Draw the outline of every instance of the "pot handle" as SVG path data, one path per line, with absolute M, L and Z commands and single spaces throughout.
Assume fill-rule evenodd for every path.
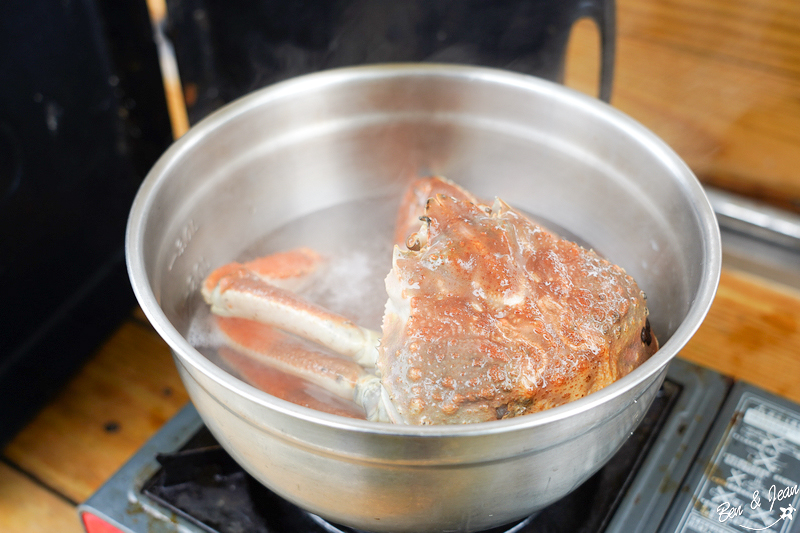
M 600 34 L 600 70 L 598 94 L 598 98 L 606 102 L 610 102 L 614 72 L 616 36 L 616 15 L 615 0 L 580 0 L 575 10 L 573 23 L 580 19 L 591 18 L 597 26 Z

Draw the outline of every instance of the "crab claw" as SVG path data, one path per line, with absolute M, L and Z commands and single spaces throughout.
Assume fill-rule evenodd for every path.
M 474 204 L 482 203 L 478 198 L 452 181 L 440 176 L 432 176 L 428 177 L 415 179 L 406 190 L 401 201 L 397 214 L 395 226 L 395 243 L 402 248 L 419 249 L 415 239 L 417 231 L 420 227 L 420 217 L 424 216 L 427 202 L 438 194 L 442 194 Z

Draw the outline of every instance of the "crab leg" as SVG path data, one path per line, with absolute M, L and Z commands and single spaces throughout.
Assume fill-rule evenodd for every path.
M 284 280 L 292 280 L 293 276 L 273 276 L 275 265 L 283 262 L 274 260 L 275 256 L 269 256 L 244 264 L 234 263 L 221 267 L 210 274 L 204 283 L 202 294 L 215 315 L 250 319 L 273 326 L 326 347 L 335 352 L 351 358 L 360 365 L 369 368 L 375 367 L 379 333 L 359 326 L 346 318 L 306 301 L 291 291 L 278 285 L 292 285 Z M 275 255 L 296 254 L 297 250 Z
M 342 398 L 352 400 L 357 381 L 366 374 L 365 370 L 352 361 L 327 353 L 321 349 L 317 349 L 268 325 L 241 318 L 225 317 L 216 317 L 217 327 L 225 336 L 230 346 L 269 366 L 304 379 L 323 387 L 330 392 Z
M 320 411 L 352 418 L 365 419 L 365 411 L 352 401 L 343 400 L 326 390 L 317 388 L 304 380 L 286 372 L 274 368 L 265 361 L 225 345 L 218 348 L 217 355 L 227 369 L 244 381 L 269 394 L 292 403 Z
M 232 263 L 219 268 L 208 276 L 202 288 L 203 295 L 215 315 L 218 329 L 226 338 L 228 345 L 254 362 L 315 384 L 337 396 L 354 402 L 365 410 L 367 419 L 372 421 L 402 423 L 378 377 L 363 368 L 375 366 L 379 333 L 358 326 L 345 318 L 306 301 L 284 287 L 295 287 L 317 268 L 322 258 L 309 249 L 297 249 L 260 258 L 244 264 Z M 256 371 L 234 353 L 222 350 L 219 355 L 247 377 L 249 382 L 263 382 L 262 376 L 253 375 Z M 351 359 L 343 359 L 301 340 L 308 340 Z M 301 339 L 286 334 L 281 331 L 295 335 Z
M 247 272 L 274 286 L 290 290 L 299 290 L 306 284 L 324 261 L 323 257 L 315 251 L 306 247 L 300 247 L 291 250 L 275 253 L 243 263 L 232 262 L 216 269 L 206 278 L 202 291 L 204 296 L 216 286 L 223 277 L 241 275 L 241 272 Z
M 235 352 L 220 350 L 220 356 L 246 377 L 251 383 L 258 384 L 268 392 L 276 388 L 274 382 L 264 383 L 265 377 L 261 373 L 268 367 L 312 383 L 340 398 L 353 402 L 364 409 L 367 420 L 398 423 L 402 422 L 382 386 L 378 377 L 368 372 L 356 363 L 311 346 L 302 340 L 283 333 L 277 329 L 262 323 L 240 318 L 217 316 L 216 321 L 219 330 L 225 336 L 229 347 L 234 348 Z M 241 361 L 236 352 L 246 355 L 249 361 Z M 253 363 L 261 367 L 260 371 L 251 367 Z M 316 408 L 327 412 L 331 408 Z M 297 391 L 289 391 L 296 397 Z M 277 395 L 286 397 L 286 392 Z

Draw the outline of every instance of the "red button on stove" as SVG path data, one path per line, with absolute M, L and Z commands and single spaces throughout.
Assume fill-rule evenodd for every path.
M 98 517 L 88 512 L 84 512 L 81 517 L 86 531 L 88 533 L 123 533 L 121 530 Z

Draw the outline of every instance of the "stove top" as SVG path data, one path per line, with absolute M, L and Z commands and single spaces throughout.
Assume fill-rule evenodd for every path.
M 568 496 L 536 514 L 486 533 L 704 532 L 721 533 L 753 531 L 800 532 L 800 519 L 792 522 L 791 510 L 800 506 L 797 483 L 800 478 L 800 407 L 743 383 L 734 384 L 723 376 L 681 360 L 674 360 L 662 387 L 641 425 L 608 464 Z M 232 460 L 205 427 L 191 403 L 175 416 L 114 476 L 78 509 L 88 533 L 151 533 L 179 531 L 193 533 L 363 533 L 345 526 L 330 523 L 287 502 L 253 479 Z
M 202 427 L 178 451 L 157 454 L 156 459 L 161 467 L 142 487 L 141 492 L 155 502 L 205 531 L 228 533 L 243 531 L 262 533 L 277 531 L 330 532 L 352 533 L 360 531 L 329 523 L 282 500 L 245 473 L 217 443 L 206 428 Z M 540 531 L 567 532 L 602 530 L 611 518 L 623 493 L 632 481 L 642 459 L 651 446 L 680 392 L 680 386 L 669 380 L 662 388 L 644 421 L 611 462 L 578 489 L 547 510 L 508 526 L 492 529 L 490 533 Z

